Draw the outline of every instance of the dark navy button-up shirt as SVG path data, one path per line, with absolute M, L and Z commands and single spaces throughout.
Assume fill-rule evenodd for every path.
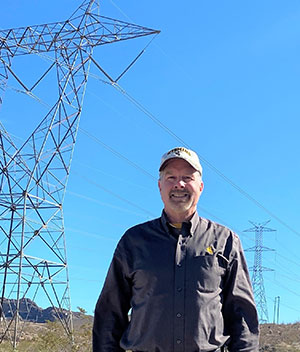
M 227 228 L 199 216 L 196 212 L 189 223 L 184 223 L 180 230 L 171 227 L 164 212 L 162 217 L 136 226 L 127 231 L 117 245 L 104 286 L 95 309 L 93 333 L 93 352 L 121 352 L 127 350 L 151 352 L 204 352 L 213 351 L 226 343 L 231 352 L 258 352 L 258 319 L 245 258 L 238 236 Z M 131 308 L 131 320 L 128 319 L 128 313 Z

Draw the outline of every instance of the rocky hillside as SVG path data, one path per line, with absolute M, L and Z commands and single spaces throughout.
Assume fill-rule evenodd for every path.
M 63 315 L 67 314 L 67 311 L 59 312 L 52 307 L 49 307 L 45 309 L 40 308 L 36 303 L 29 299 L 24 298 L 20 300 L 20 315 L 21 319 L 32 322 L 40 323 L 44 323 L 47 321 L 54 321 L 58 319 L 58 316 L 63 317 Z M 4 299 L 2 306 L 4 314 L 7 318 L 11 318 L 14 314 L 16 310 L 16 300 L 10 299 Z M 76 316 L 80 313 L 72 313 Z

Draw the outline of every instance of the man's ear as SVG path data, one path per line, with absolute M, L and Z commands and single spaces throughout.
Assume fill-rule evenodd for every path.
M 201 193 L 202 193 L 204 188 L 204 184 L 202 180 L 201 182 L 200 189 Z
M 161 191 L 161 183 L 159 179 L 158 181 L 158 186 L 160 193 Z

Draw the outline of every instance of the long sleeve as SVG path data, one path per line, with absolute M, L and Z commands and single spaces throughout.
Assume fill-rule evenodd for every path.
M 122 258 L 118 247 L 117 247 L 108 272 L 103 288 L 96 305 L 94 317 L 93 334 L 93 352 L 125 352 L 120 346 L 121 338 L 128 325 L 128 312 L 130 308 L 131 290 L 131 285 L 125 274 L 126 268 L 126 264 Z
M 226 329 L 230 336 L 230 341 L 228 347 L 230 352 L 259 352 L 259 333 L 257 312 L 253 296 L 251 284 L 246 262 L 240 241 L 236 236 L 233 241 L 235 250 L 230 264 L 229 271 L 224 289 L 224 301 L 223 312 Z
M 162 217 L 136 226 L 126 231 L 118 245 L 113 257 L 104 286 L 96 306 L 93 333 L 93 352 L 155 351 L 160 352 L 213 351 L 228 343 L 229 352 L 258 352 L 258 319 L 246 263 L 239 239 L 232 231 L 223 226 L 197 216 L 196 214 L 189 228 L 189 236 L 180 235 L 177 241 L 170 233 L 166 220 Z M 127 315 L 131 307 L 132 311 L 130 323 Z

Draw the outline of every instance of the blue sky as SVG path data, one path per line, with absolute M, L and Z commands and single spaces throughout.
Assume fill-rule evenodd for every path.
M 255 234 L 242 232 L 252 226 L 248 221 L 259 223 L 271 220 L 267 226 L 277 231 L 264 233 L 264 245 L 276 251 L 263 253 L 263 265 L 275 271 L 263 273 L 270 320 L 273 321 L 273 306 L 276 295 L 281 297 L 280 321 L 286 323 L 300 321 L 300 280 L 298 255 L 300 242 L 299 207 L 300 190 L 299 141 L 300 24 L 300 3 L 295 0 L 284 1 L 193 0 L 186 2 L 172 1 L 102 0 L 100 14 L 161 30 L 142 56 L 119 82 L 121 87 L 166 128 L 162 128 L 117 90 L 91 76 L 88 83 L 64 206 L 72 308 L 79 306 L 92 313 L 117 241 L 128 227 L 160 215 L 162 206 L 157 186 L 158 166 L 161 155 L 167 150 L 184 142 L 199 154 L 203 164 L 205 189 L 199 203 L 199 214 L 230 227 L 240 235 L 244 249 L 254 246 Z M 1 4 L 1 29 L 66 20 L 81 2 L 77 0 L 29 1 L 17 0 Z M 151 37 L 95 48 L 94 57 L 114 79 L 146 47 Z M 33 110 L 30 116 L 24 116 L 21 110 L 5 108 L 5 98 L 0 118 L 8 131 L 24 140 L 38 123 L 40 115 Z M 24 73 L 40 66 L 30 57 L 15 62 L 27 68 Z M 232 183 L 260 203 L 265 210 L 243 195 Z M 246 252 L 249 267 L 253 264 L 253 252 Z M 100 77 L 100 72 L 92 65 L 91 72 Z

